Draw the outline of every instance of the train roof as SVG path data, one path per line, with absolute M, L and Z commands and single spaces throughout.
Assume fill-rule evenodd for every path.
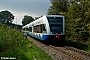
M 45 15 L 43 16 L 50 17 L 59 17 L 64 15 Z
M 45 17 L 65 17 L 62 15 L 44 15 L 39 18 L 26 25 L 21 28 L 30 27 L 28 26 L 34 23 L 42 20 L 44 16 Z

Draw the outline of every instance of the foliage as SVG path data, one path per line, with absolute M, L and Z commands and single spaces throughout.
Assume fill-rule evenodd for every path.
M 21 33 L 15 29 L 13 29 L 9 27 L 8 27 L 4 24 L 5 25 L 0 24 L 0 49 L 1 47 L 0 52 L 5 51 L 9 49 L 12 49 L 13 46 L 13 48 L 16 47 L 22 48 L 22 45 L 23 47 L 26 42 L 24 40 L 26 39 L 22 36 L 24 35 L 21 35 Z
M 90 42 L 90 20 L 89 22 L 90 18 L 90 0 L 67 0 L 67 2 L 65 2 L 65 0 L 62 1 L 62 3 L 59 2 L 62 0 L 50 0 L 52 5 L 51 6 L 48 11 L 47 13 L 50 14 L 56 14 L 57 15 L 59 11 L 59 14 L 61 14 L 65 16 L 65 22 L 66 20 L 65 24 L 66 23 L 65 27 L 66 31 L 65 29 L 66 33 L 66 36 L 65 34 L 66 38 L 65 39 L 67 40 L 74 41 L 78 43 L 78 42 L 84 44 L 84 43 L 89 46 L 87 47 L 90 48 L 90 43 L 86 43 L 86 42 Z M 65 5 L 62 4 L 65 3 Z M 64 5 L 65 7 L 63 7 Z M 66 11 L 65 9 L 66 8 Z
M 73 37 L 71 38 L 77 40 L 82 41 L 80 40 L 84 41 L 87 41 L 89 37 L 89 35 L 88 26 L 87 26 L 89 23 L 89 17 L 86 17 L 89 15 L 89 11 L 88 13 L 89 8 L 90 7 L 85 5 L 89 5 L 87 3 L 83 2 L 81 3 L 83 4 L 80 4 L 74 3 L 69 9 L 67 13 L 67 18 L 68 16 L 67 20 L 68 18 L 67 23 L 68 23 L 67 26 L 68 27 L 70 28 L 67 28 L 66 32 L 67 30 L 67 34 L 72 35 L 71 37 Z M 70 32 L 68 34 L 68 31 L 72 31 Z M 84 8 L 85 7 L 87 8 Z M 87 9 L 88 7 L 88 10 Z M 72 29 L 71 30 L 71 28 L 72 28 Z
M 30 16 L 26 15 L 25 15 L 22 21 L 23 26 L 35 20 L 34 19 L 34 18 Z
M 12 27 L 10 28 L 15 28 L 19 30 L 22 30 L 22 25 L 12 24 L 13 23 L 9 23 L 5 25 Z
M 84 51 L 88 50 L 89 47 L 87 46 L 90 46 L 90 45 L 89 45 L 86 43 L 78 42 L 74 40 L 70 41 L 72 40 L 65 40 L 65 45 L 71 46 L 82 50 L 86 50 Z M 82 46 L 83 46 L 83 47 L 82 48 Z
M 0 24 L 0 59 L 2 57 L 6 57 L 11 58 L 9 57 L 13 58 L 14 56 L 15 60 L 33 60 L 34 58 L 34 57 L 38 60 L 43 60 L 41 59 L 46 60 L 51 60 L 53 59 L 49 56 L 42 50 L 37 47 L 30 41 L 25 37 L 23 35 L 20 31 L 16 30 L 16 28 L 13 29 L 5 24 L 1 25 L 3 24 Z M 29 48 L 31 44 L 32 48 Z
M 0 14 L 0 22 L 3 23 L 12 23 L 12 22 L 14 19 L 14 15 L 10 12 L 6 10 L 5 11 L 1 11 Z
M 53 14 L 59 14 L 59 12 L 66 12 L 67 10 L 67 0 L 50 0 L 51 4 L 52 4 L 49 8 L 47 12 L 47 14 L 50 14 L 48 15 Z
M 2 24 L 4 25 L 0 24 L 0 56 L 4 56 L 6 51 L 12 50 L 12 53 L 14 49 L 17 48 L 21 48 L 21 49 L 25 48 L 26 40 L 22 34 L 18 31 L 15 29 L 11 29 L 13 28 L 8 27 L 4 24 Z M 15 56 L 15 55 L 14 54 L 14 56 Z

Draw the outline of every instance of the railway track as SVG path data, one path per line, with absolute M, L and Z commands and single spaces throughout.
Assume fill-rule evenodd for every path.
M 64 47 L 70 50 L 74 51 L 87 56 L 90 57 L 90 53 L 88 52 L 86 52 L 82 50 L 71 47 L 67 46 Z
M 50 45 L 46 45 L 28 36 L 27 37 L 28 39 L 32 41 L 35 45 L 43 50 L 50 56 L 55 60 L 90 60 L 90 53 L 88 53 L 84 51 L 71 47 L 67 46 L 62 47 L 58 47 Z
M 90 55 L 89 57 L 90 53 L 88 53 L 84 51 L 77 49 L 76 48 L 67 46 L 63 47 L 56 47 L 51 45 L 49 46 L 57 50 L 58 51 L 63 53 L 77 60 L 90 60 Z

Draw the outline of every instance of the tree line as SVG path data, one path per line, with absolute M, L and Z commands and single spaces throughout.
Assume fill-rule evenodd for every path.
M 51 5 L 48 10 L 47 13 L 47 14 L 51 15 L 49 14 L 63 15 L 65 16 L 66 22 L 66 29 L 65 27 L 66 31 L 66 39 L 69 40 L 73 40 L 81 42 L 89 41 L 90 39 L 90 0 L 50 0 L 51 4 Z
M 1 11 L 0 14 L 0 23 L 11 25 L 11 23 L 14 27 L 14 23 L 13 25 L 12 23 L 15 17 L 10 11 L 6 10 L 5 11 Z M 31 16 L 25 15 L 22 21 L 22 24 L 23 26 L 33 21 L 35 19 Z

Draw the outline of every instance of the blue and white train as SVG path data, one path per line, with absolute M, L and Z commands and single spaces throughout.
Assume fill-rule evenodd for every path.
M 43 16 L 36 20 L 22 27 L 23 32 L 26 33 L 31 36 L 44 41 L 47 40 L 53 40 L 51 39 L 55 40 L 59 39 L 60 40 L 64 40 L 65 38 L 65 19 L 63 15 L 43 15 Z

